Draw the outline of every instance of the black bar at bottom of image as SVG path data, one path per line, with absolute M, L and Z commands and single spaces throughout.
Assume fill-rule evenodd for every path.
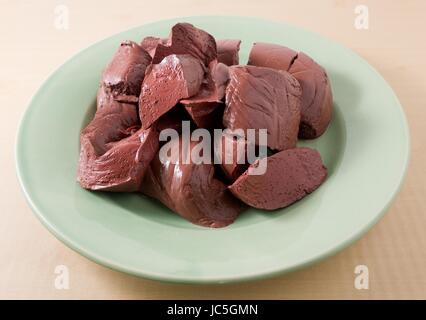
M 137 319 L 273 319 L 283 319 L 292 317 L 296 315 L 337 315 L 341 318 L 370 316 L 374 314 L 381 315 L 390 314 L 394 316 L 399 313 L 407 317 L 411 313 L 422 314 L 426 305 L 425 301 L 391 300 L 320 300 L 197 300 L 142 300 L 134 301 L 114 300 L 108 301 L 102 300 L 4 300 L 0 302 L 2 311 L 11 311 L 16 315 L 22 312 L 34 315 L 38 312 L 45 315 L 55 310 L 60 311 L 55 315 L 77 316 L 93 314 L 97 316 L 101 315 L 116 316 L 122 318 L 127 314 L 131 315 Z

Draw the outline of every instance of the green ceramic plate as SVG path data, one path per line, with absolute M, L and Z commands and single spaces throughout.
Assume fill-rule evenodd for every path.
M 287 25 L 252 18 L 236 17 L 191 17 L 158 22 L 133 29 L 106 39 L 80 52 L 53 73 L 34 96 L 21 122 L 17 143 L 17 170 L 22 187 L 33 210 L 46 227 L 63 242 L 88 258 L 112 268 L 132 274 L 158 280 L 193 283 L 218 283 L 261 278 L 300 268 L 335 253 L 355 240 L 375 224 L 384 213 L 399 189 L 407 167 L 409 151 L 409 134 L 403 111 L 393 91 L 378 73 L 365 61 L 351 51 L 318 35 Z M 92 117 L 95 107 L 95 95 L 102 68 L 110 59 L 121 40 L 129 39 L 137 41 L 148 35 L 166 36 L 171 26 L 178 21 L 188 21 L 220 38 L 238 38 L 242 40 L 240 59 L 245 64 L 252 42 L 257 41 L 278 43 L 306 52 L 326 68 L 331 79 L 334 96 L 334 116 L 328 131 L 319 139 L 301 144 L 310 146 L 319 150 L 329 171 L 329 178 L 318 190 L 292 206 L 276 212 L 266 212 L 252 209 L 242 214 L 235 223 L 224 229 L 212 230 L 192 225 L 153 200 L 139 194 L 111 194 L 84 190 L 75 182 L 79 149 L 79 133 Z

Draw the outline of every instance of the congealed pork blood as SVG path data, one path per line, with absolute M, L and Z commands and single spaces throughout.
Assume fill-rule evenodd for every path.
M 301 89 L 297 80 L 287 72 L 275 70 L 270 68 L 251 66 L 233 66 L 229 68 L 230 80 L 226 90 L 226 106 L 223 118 L 223 125 L 231 130 L 240 129 L 267 129 L 267 146 L 274 150 L 283 150 L 296 147 L 300 118 L 300 109 Z
M 256 162 L 250 166 L 247 171 L 236 180 L 229 188 L 232 193 L 243 202 L 253 207 L 261 209 L 272 210 L 285 207 L 299 200 L 319 187 L 325 181 L 327 174 L 327 170 L 323 164 L 319 153 L 315 150 L 307 148 L 295 148 L 282 151 L 271 156 L 260 160 L 266 162 L 266 173 L 262 175 L 252 175 L 251 171 L 260 163 Z
M 225 39 L 221 40 L 216 40 L 217 46 L 217 58 L 219 62 L 224 63 L 224 64 L 229 66 L 234 65 L 238 65 L 239 63 L 239 52 L 241 41 L 242 40 L 234 39 Z
M 206 66 L 217 57 L 217 49 L 215 40 L 213 36 L 203 30 L 199 29 L 188 23 L 178 23 L 173 26 L 169 37 L 166 41 L 161 39 L 156 41 L 157 43 L 155 49 L 153 49 L 153 44 L 155 44 L 155 40 L 150 39 L 146 40 L 144 46 L 149 48 L 152 55 L 152 63 L 156 64 L 161 62 L 166 56 L 173 54 L 188 54 L 198 59 Z M 151 42 L 149 46 L 147 42 Z
M 249 165 L 248 160 L 248 148 L 250 144 L 245 138 L 238 135 L 232 132 L 223 131 L 221 138 L 214 146 L 214 155 L 216 160 L 220 165 L 222 171 L 228 180 L 233 182 L 247 169 Z
M 214 128 L 218 123 L 220 124 L 223 111 L 223 103 L 214 96 L 212 87 L 212 83 L 203 83 L 197 95 L 190 98 L 181 100 L 180 102 L 183 106 L 194 122 L 199 128 Z
M 139 112 L 143 130 L 150 127 L 161 116 L 171 109 L 182 99 L 188 98 L 197 94 L 202 83 L 205 71 L 203 66 L 199 60 L 189 55 L 173 55 L 166 56 L 159 64 L 151 65 L 147 71 L 142 87 L 139 99 Z
M 175 107 L 163 115 L 156 121 L 154 125 L 156 129 L 160 134 L 162 130 L 169 129 L 171 129 L 176 130 L 180 135 L 182 131 L 182 122 L 185 121 L 191 121 L 191 119 L 187 112 L 182 108 L 180 107 Z
M 289 71 L 290 67 L 298 56 L 297 52 L 287 47 L 275 44 L 265 43 L 254 43 L 249 54 L 248 65 L 252 65 L 256 66 L 267 67 L 279 70 Z
M 223 102 L 209 101 L 204 100 L 201 94 L 198 100 L 194 100 L 190 102 L 184 101 L 182 103 L 190 116 L 198 128 L 204 128 L 208 129 L 217 127 L 218 123 L 220 126 L 224 107 Z
M 141 88 L 141 86 L 147 66 L 151 64 L 151 57 L 144 49 L 134 42 L 130 41 L 122 42 L 118 50 L 115 54 L 112 60 L 106 67 L 102 74 L 101 85 L 106 91 L 113 96 L 115 100 L 128 103 L 137 103 Z
M 106 106 L 107 107 L 113 105 L 110 101 L 111 98 L 113 98 L 106 88 L 101 84 L 98 89 L 97 93 L 96 106 L 97 110 L 101 109 Z
M 176 23 L 167 38 L 147 36 L 139 44 L 131 41 L 123 41 L 102 74 L 97 96 L 95 117 L 80 133 L 80 155 L 77 180 L 84 189 L 118 192 L 141 192 L 158 200 L 173 211 L 194 224 L 215 228 L 224 227 L 232 223 L 247 205 L 257 208 L 271 210 L 288 206 L 318 188 L 326 178 L 327 171 L 318 152 L 308 148 L 296 148 L 297 138 L 316 138 L 325 131 L 330 121 L 332 109 L 332 95 L 330 82 L 324 69 L 306 55 L 283 46 L 265 43 L 254 43 L 247 66 L 239 65 L 240 40 L 234 39 L 215 40 L 212 35 L 187 23 Z M 212 133 L 215 137 L 204 142 L 186 141 L 202 133 Z M 188 125 L 182 121 L 190 121 L 190 127 L 208 128 L 187 134 Z M 267 140 L 259 136 L 260 130 L 266 130 Z
M 252 48 L 250 54 L 248 64 L 258 66 L 267 67 L 287 71 L 295 77 L 300 83 L 302 90 L 301 117 L 299 136 L 300 138 L 309 139 L 317 138 L 323 134 L 331 121 L 332 111 L 332 96 L 331 85 L 326 72 L 321 66 L 303 52 L 297 52 L 287 47 L 274 44 L 264 43 L 255 43 Z
M 146 50 L 151 57 L 152 58 L 154 57 L 156 49 L 159 44 L 166 44 L 167 40 L 167 39 L 149 36 L 143 39 L 140 45 L 144 50 Z
M 172 210 L 191 222 L 195 224 L 207 227 L 217 228 L 226 226 L 232 223 L 244 207 L 242 203 L 232 195 L 224 184 L 214 176 L 214 165 L 204 163 L 196 164 L 192 161 L 186 164 L 182 160 L 182 151 L 175 154 L 165 161 L 160 161 L 159 155 L 155 156 L 145 177 L 142 187 L 142 192 L 147 195 L 157 199 Z M 170 141 L 170 148 L 178 148 L 182 143 L 182 138 L 177 138 Z M 197 143 L 192 142 L 187 150 L 188 155 Z
M 217 128 L 221 127 L 222 118 L 224 107 L 223 100 L 227 83 L 229 79 L 229 74 L 227 66 L 215 60 L 211 62 L 207 71 L 203 82 L 198 93 L 194 96 L 180 101 L 184 106 L 196 125 L 200 128 Z
M 330 81 L 324 69 L 313 60 L 305 54 L 301 52 L 292 65 L 289 71 L 299 82 L 302 88 L 301 121 L 299 135 L 300 138 L 309 139 L 317 138 L 323 134 L 327 128 L 331 120 L 332 114 L 332 105 L 333 101 Z
M 136 106 L 132 104 L 122 103 L 115 101 L 111 95 L 106 95 L 102 93 L 102 101 L 98 101 L 98 108 L 93 119 L 81 132 L 81 137 L 89 138 L 98 156 L 106 152 L 110 143 L 118 141 L 129 136 L 140 128 L 140 123 Z
M 80 139 L 81 147 L 77 181 L 85 189 L 122 192 L 131 191 L 138 191 L 145 172 L 151 160 L 158 150 L 158 133 L 154 130 L 137 130 L 140 126 L 136 106 L 115 101 L 111 96 L 106 96 L 91 122 L 81 133 Z

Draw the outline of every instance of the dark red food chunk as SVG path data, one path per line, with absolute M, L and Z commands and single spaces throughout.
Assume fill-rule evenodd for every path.
M 155 55 L 156 49 L 159 44 L 166 44 L 168 39 L 164 39 L 156 37 L 148 36 L 143 39 L 140 45 L 144 50 L 146 50 L 151 57 L 152 59 Z
M 134 42 L 130 41 L 126 41 L 121 44 L 118 50 L 115 54 L 112 60 L 106 67 L 102 75 L 101 86 L 118 101 L 130 103 L 137 103 L 145 73 L 146 68 L 151 62 L 151 58 L 147 52 Z
M 327 170 L 323 164 L 319 153 L 315 150 L 307 148 L 295 148 L 282 151 L 272 156 L 262 159 L 250 166 L 248 170 L 235 181 L 229 188 L 235 196 L 245 203 L 253 207 L 261 209 L 272 210 L 285 207 L 299 200 L 319 187 L 325 181 L 327 174 Z M 251 175 L 253 169 L 261 164 L 258 162 L 266 162 L 266 173 L 262 175 Z
M 233 66 L 229 68 L 230 80 L 226 92 L 226 107 L 224 112 L 223 121 L 224 126 L 232 130 L 239 129 L 267 129 L 267 146 L 274 150 L 283 150 L 296 147 L 300 116 L 300 105 L 301 91 L 300 86 L 296 79 L 287 72 L 267 68 L 251 66 Z
M 313 139 L 322 135 L 327 128 L 331 120 L 332 114 L 332 106 L 333 100 L 330 82 L 324 69 L 313 60 L 305 54 L 301 52 L 292 65 L 289 71 L 299 82 L 302 88 L 301 120 L 299 133 L 299 137 L 306 139 Z
M 138 191 L 145 173 L 151 161 L 158 149 L 158 132 L 150 129 L 144 130 L 137 130 L 140 126 L 135 105 L 120 103 L 110 97 L 104 99 L 102 106 L 97 112 L 90 124 L 82 131 L 80 139 L 81 147 L 77 180 L 83 188 L 95 190 L 114 191 Z
M 218 61 L 225 64 L 229 66 L 234 65 L 238 65 L 239 63 L 239 52 L 241 41 L 242 40 L 234 39 L 224 39 L 222 40 L 217 40 L 217 51 Z
M 255 43 L 252 48 L 250 54 L 248 64 L 258 66 L 267 67 L 287 71 L 295 77 L 300 83 L 302 90 L 301 117 L 299 136 L 300 138 L 311 139 L 318 137 L 323 134 L 331 121 L 332 111 L 332 95 L 331 86 L 326 71 L 312 59 L 303 52 L 298 53 L 290 48 L 274 44 L 264 43 Z
M 223 131 L 221 138 L 218 143 L 214 145 L 214 154 L 224 174 L 229 181 L 234 181 L 247 169 L 249 165 L 248 160 L 248 149 L 251 144 L 244 138 L 235 133 Z
M 152 43 L 148 46 L 148 42 L 153 40 L 147 40 L 145 45 L 151 48 L 150 50 L 153 54 L 153 63 L 156 64 L 162 61 L 167 56 L 173 54 L 188 54 L 198 59 L 206 66 L 208 66 L 210 62 L 217 58 L 217 51 L 215 38 L 203 30 L 199 29 L 188 23 L 178 23 L 172 27 L 171 32 L 167 41 L 163 40 L 157 41 L 157 45 L 155 49 L 152 49 Z
M 142 187 L 142 192 L 147 195 L 157 199 L 172 210 L 191 222 L 198 225 L 215 228 L 223 227 L 232 223 L 236 218 L 243 208 L 242 203 L 231 195 L 225 184 L 224 184 L 214 176 L 214 168 L 213 164 L 196 164 L 192 161 L 186 164 L 182 160 L 182 150 L 177 156 L 166 161 L 162 162 L 158 155 L 154 158 L 146 175 Z M 181 138 L 176 138 L 170 142 L 172 148 L 178 147 L 182 140 Z M 197 144 L 193 141 L 188 148 L 187 156 Z
M 200 89 L 197 95 L 180 101 L 184 106 L 196 125 L 201 128 L 220 128 L 221 126 L 222 118 L 224 107 L 223 99 L 225 94 L 225 90 L 229 79 L 229 74 L 227 66 L 214 60 L 210 65 Z
M 148 69 L 142 85 L 141 93 L 139 99 L 139 112 L 143 130 L 149 127 L 161 116 L 171 109 L 182 99 L 191 97 L 198 93 L 203 80 L 205 71 L 199 60 L 189 55 L 173 55 L 165 57 L 159 64 L 153 65 Z

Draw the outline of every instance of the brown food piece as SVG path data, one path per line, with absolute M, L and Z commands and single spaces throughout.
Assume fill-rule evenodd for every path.
M 111 95 L 107 95 L 101 94 L 102 98 L 101 103 L 98 99 L 98 109 L 93 119 L 81 132 L 81 136 L 89 139 L 95 150 L 97 155 L 100 155 L 106 152 L 110 143 L 118 141 L 129 136 L 140 128 L 140 122 L 138 116 L 137 108 L 136 105 L 117 102 Z
M 254 43 L 249 54 L 248 65 L 251 65 L 263 67 L 267 67 L 279 70 L 289 71 L 290 67 L 298 56 L 297 52 L 287 47 L 275 44 L 265 43 Z
M 332 96 L 331 85 L 326 72 L 321 66 L 303 52 L 297 52 L 284 46 L 265 43 L 255 43 L 252 48 L 250 54 L 248 64 L 258 66 L 267 67 L 287 71 L 295 77 L 299 82 L 302 88 L 301 118 L 299 134 L 299 138 L 310 139 L 316 138 L 323 134 L 331 121 L 332 111 Z
M 101 84 L 97 92 L 97 100 L 96 104 L 97 110 L 104 108 L 102 107 L 107 107 L 112 105 L 113 104 L 109 101 L 112 97 L 111 95 L 105 87 Z
M 322 135 L 327 128 L 331 120 L 332 114 L 332 107 L 333 101 L 330 81 L 324 69 L 304 53 L 300 52 L 297 58 L 291 66 L 289 71 L 299 82 L 302 88 L 301 120 L 299 133 L 299 137 L 305 139 L 313 139 Z
M 126 41 L 121 43 L 111 62 L 107 65 L 102 75 L 101 86 L 103 86 L 107 92 L 111 94 L 117 101 L 129 103 L 137 103 L 145 73 L 146 68 L 151 62 L 151 58 L 147 52 L 134 42 L 130 41 Z
M 239 63 L 239 52 L 241 41 L 242 40 L 234 39 L 225 39 L 221 40 L 216 40 L 217 46 L 217 58 L 219 62 L 224 63 L 224 64 L 229 66 L 234 65 L 238 65 Z
M 224 98 L 226 86 L 229 79 L 229 74 L 227 66 L 214 60 L 210 63 L 208 71 L 197 95 L 180 101 L 184 106 L 196 125 L 200 128 L 216 128 L 221 127 L 221 123 L 224 107 L 222 100 Z
M 205 128 L 207 129 L 218 128 L 221 124 L 222 117 L 224 108 L 224 104 L 219 102 L 203 101 L 201 100 L 200 102 L 194 101 L 184 107 L 198 128 Z
M 182 154 L 180 151 L 178 157 L 162 163 L 158 155 L 154 158 L 146 175 L 142 187 L 142 192 L 147 195 L 157 199 L 169 208 L 191 222 L 198 225 L 215 228 L 225 227 L 233 222 L 243 208 L 242 203 L 232 196 L 226 186 L 214 176 L 214 166 L 211 164 L 195 164 L 191 161 L 187 164 L 182 163 Z M 177 138 L 170 141 L 172 149 L 182 143 L 182 138 Z M 189 153 L 197 143 L 192 142 L 188 149 Z
M 296 147 L 300 118 L 300 109 L 301 89 L 297 80 L 287 72 L 267 68 L 252 66 L 233 66 L 229 68 L 230 80 L 226 90 L 226 106 L 223 118 L 223 125 L 231 130 L 242 129 L 267 129 L 267 146 L 274 150 L 283 150 Z
M 204 77 L 204 69 L 199 60 L 189 55 L 173 55 L 166 56 L 159 64 L 153 65 L 147 70 L 147 73 L 142 85 L 141 93 L 139 99 L 139 111 L 143 129 L 150 127 L 157 119 L 171 109 L 182 99 L 188 98 L 198 93 L 200 87 Z
M 149 36 L 143 39 L 140 45 L 144 50 L 148 52 L 152 59 L 154 57 L 156 49 L 159 44 L 163 44 L 164 45 L 166 44 L 168 39 L 161 38 Z
M 241 137 L 234 133 L 224 131 L 222 134 L 221 139 L 219 143 L 214 145 L 214 152 L 215 158 L 220 164 L 222 171 L 226 177 L 230 181 L 234 181 L 249 167 L 247 151 L 248 153 L 249 143 L 244 137 Z
M 152 63 L 156 64 L 162 61 L 167 56 L 173 54 L 188 54 L 198 59 L 206 66 L 208 66 L 210 62 L 217 58 L 217 49 L 215 40 L 213 36 L 203 30 L 199 29 L 188 23 L 178 23 L 173 26 L 171 32 L 167 41 L 162 40 L 157 42 L 157 45 L 155 49 L 150 49 L 153 53 L 153 58 Z
M 173 108 L 165 114 L 160 117 L 155 123 L 155 127 L 159 133 L 163 130 L 166 129 L 172 129 L 176 130 L 180 135 L 182 131 L 182 121 L 190 121 L 191 119 L 187 112 L 180 107 L 176 107 L 174 108 Z
M 282 151 L 272 156 L 258 160 L 266 162 L 266 173 L 262 175 L 250 175 L 251 171 L 260 163 L 255 163 L 229 187 L 230 191 L 238 198 L 245 203 L 253 207 L 261 209 L 272 210 L 285 207 L 299 200 L 319 187 L 325 181 L 327 174 L 327 170 L 323 164 L 319 153 L 315 150 L 307 148 L 295 148 Z
M 80 156 L 77 180 L 83 188 L 97 190 L 123 192 L 139 190 L 145 172 L 150 162 L 158 149 L 158 133 L 150 129 L 143 131 L 138 129 L 140 125 L 135 105 L 116 102 L 111 96 L 104 96 L 100 107 L 97 111 L 94 118 L 90 123 L 81 133 L 80 139 L 81 145 Z
M 96 157 L 89 140 L 82 138 L 82 151 L 80 161 L 79 181 L 82 187 L 86 189 L 119 192 L 131 192 L 139 190 L 145 173 L 152 159 L 155 155 L 158 149 L 158 134 L 154 129 L 150 128 L 145 130 L 140 130 L 132 135 L 113 144 L 110 149 L 100 156 Z

